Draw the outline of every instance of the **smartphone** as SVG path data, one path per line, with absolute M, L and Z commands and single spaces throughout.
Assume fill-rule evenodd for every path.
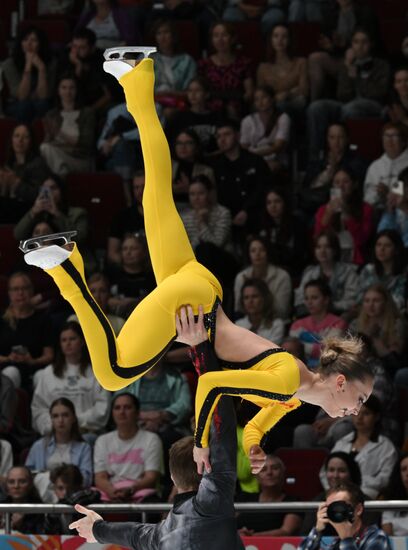
M 342 196 L 342 192 L 340 188 L 338 187 L 332 187 L 330 190 L 330 198 L 331 200 L 336 199 L 340 199 Z
M 402 196 L 404 195 L 404 182 L 400 180 L 399 180 L 391 184 L 391 192 L 397 195 Z
M 41 187 L 39 191 L 39 197 L 42 199 L 48 200 L 50 197 L 50 190 L 47 188 L 49 187 Z
M 13 353 L 15 353 L 19 355 L 26 355 L 28 351 L 26 347 L 22 345 L 13 345 L 11 349 Z

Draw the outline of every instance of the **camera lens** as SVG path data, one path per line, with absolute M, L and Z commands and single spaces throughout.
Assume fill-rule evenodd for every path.
M 353 522 L 354 518 L 354 511 L 351 505 L 344 501 L 335 501 L 328 506 L 327 513 L 328 518 L 334 523 L 341 523 L 345 521 Z

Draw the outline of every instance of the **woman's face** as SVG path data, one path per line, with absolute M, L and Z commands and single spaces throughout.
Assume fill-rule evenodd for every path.
M 324 381 L 327 385 L 329 389 L 329 399 L 327 404 L 323 408 L 328 415 L 333 418 L 359 414 L 361 408 L 372 392 L 374 382 L 372 378 L 368 378 L 362 381 L 357 379 L 357 380 L 348 381 L 343 374 L 330 374 Z
M 185 161 L 194 162 L 196 154 L 196 145 L 194 140 L 191 136 L 186 133 L 180 133 L 177 137 L 175 143 L 175 151 L 176 157 L 180 160 Z
M 358 59 L 362 59 L 366 58 L 370 55 L 371 49 L 371 42 L 369 37 L 363 32 L 358 32 L 354 34 L 352 39 L 351 46 L 355 56 Z
M 68 486 L 61 478 L 57 478 L 55 481 L 54 486 L 54 491 L 59 501 L 63 499 L 67 496 L 68 490 Z
M 209 194 L 207 188 L 202 183 L 196 182 L 191 184 L 189 187 L 189 199 L 191 207 L 195 210 L 199 210 L 203 209 L 208 208 L 209 204 Z
M 226 27 L 222 24 L 217 24 L 212 31 L 211 38 L 212 46 L 216 52 L 230 52 L 232 48 L 232 39 L 231 35 Z
M 130 425 L 135 426 L 137 425 L 138 417 L 138 412 L 136 409 L 133 400 L 128 396 L 124 395 L 116 398 L 112 410 L 112 415 L 114 422 L 116 426 Z
M 331 248 L 328 237 L 323 235 L 323 236 L 319 237 L 316 243 L 314 251 L 317 262 L 322 263 L 330 263 L 334 261 L 334 250 Z
M 32 233 L 32 237 L 37 237 L 42 236 L 49 235 L 53 233 L 53 229 L 51 227 L 47 222 L 43 221 L 36 224 L 33 229 Z
M 345 130 L 342 126 L 338 125 L 331 125 L 328 130 L 327 136 L 327 140 L 328 146 L 330 152 L 342 155 L 345 152 L 347 144 L 347 136 Z
M 336 457 L 330 459 L 327 465 L 326 472 L 327 481 L 329 485 L 329 488 L 335 487 L 337 485 L 342 482 L 350 481 L 350 473 L 347 464 L 340 458 Z
M 109 288 L 104 280 L 99 280 L 89 283 L 89 289 L 95 300 L 104 312 L 107 309 L 110 292 Z
M 267 488 L 278 487 L 283 488 L 284 482 L 284 469 L 280 460 L 276 457 L 268 456 L 264 466 L 260 473 L 256 475 L 261 488 Z
M 56 404 L 52 409 L 50 413 L 52 426 L 53 429 L 56 434 L 61 434 L 65 435 L 70 434 L 73 426 L 75 422 L 75 418 L 71 410 L 67 406 L 60 404 Z
M 408 492 L 408 457 L 406 457 L 401 460 L 400 465 L 400 470 L 401 480 L 407 492 Z
M 124 266 L 138 264 L 145 260 L 146 254 L 145 247 L 140 243 L 138 239 L 131 237 L 124 239 L 121 249 L 122 257 L 122 262 Z
M 28 128 L 24 125 L 19 125 L 13 130 L 12 137 L 12 147 L 15 154 L 25 155 L 29 150 L 31 146 L 31 139 L 30 134 Z
M 273 219 L 280 220 L 284 213 L 285 205 L 284 201 L 281 196 L 274 192 L 269 192 L 266 198 L 266 210 L 269 216 Z
M 33 287 L 30 280 L 27 277 L 18 275 L 13 277 L 9 280 L 8 293 L 10 305 L 13 307 L 18 307 L 18 308 L 31 306 L 31 299 L 33 295 Z
M 328 313 L 329 298 L 323 295 L 319 288 L 314 286 L 309 286 L 305 288 L 304 295 L 304 302 L 307 309 L 310 315 L 320 315 Z
M 352 194 L 354 185 L 353 186 L 353 181 L 348 173 L 344 171 L 340 170 L 335 175 L 333 181 L 333 186 L 340 189 L 342 194 L 343 199 L 344 198 L 348 197 Z
M 7 492 L 13 501 L 19 502 L 23 501 L 28 494 L 31 489 L 32 485 L 31 479 L 28 472 L 23 468 L 17 467 L 13 467 L 8 473 L 6 479 L 6 484 Z
M 249 247 L 249 256 L 251 264 L 254 266 L 266 265 L 268 262 L 268 258 L 267 251 L 265 247 L 262 242 L 254 240 L 251 243 Z
M 168 25 L 165 24 L 160 26 L 156 31 L 155 38 L 158 50 L 161 51 L 167 51 L 173 49 L 173 37 L 171 29 Z
M 395 246 L 392 240 L 387 237 L 388 236 L 383 235 L 376 240 L 375 247 L 375 256 L 378 261 L 382 263 L 387 262 L 393 261 L 395 256 Z
M 33 32 L 29 34 L 22 40 L 21 44 L 22 50 L 25 53 L 38 53 L 39 49 L 39 42 L 37 34 Z
M 41 187 L 48 189 L 50 193 L 55 204 L 60 204 L 61 200 L 61 190 L 57 183 L 51 178 L 47 178 L 43 183 Z
M 264 305 L 264 300 L 262 295 L 256 287 L 252 286 L 248 286 L 243 289 L 242 294 L 242 303 L 245 314 L 250 315 L 258 314 L 262 313 Z
M 81 355 L 82 350 L 84 343 L 82 339 L 73 329 L 68 329 L 61 332 L 60 339 L 60 345 L 62 353 L 66 358 L 77 357 Z
M 378 413 L 376 413 L 369 409 L 367 406 L 363 405 L 358 415 L 354 416 L 352 420 L 354 426 L 358 433 L 367 435 L 371 435 L 375 427 L 377 421 L 379 417 Z
M 394 88 L 398 95 L 403 98 L 407 98 L 408 96 L 408 70 L 404 69 L 403 69 L 396 72 L 394 78 Z
M 272 110 L 274 105 L 274 99 L 271 95 L 260 89 L 256 89 L 254 96 L 254 107 L 256 111 L 261 112 L 268 112 Z
M 75 81 L 69 78 L 61 80 L 58 87 L 58 94 L 62 102 L 70 103 L 74 103 L 76 98 L 77 92 L 77 87 Z
M 289 44 L 289 35 L 288 31 L 285 27 L 281 26 L 277 26 L 273 31 L 271 37 L 271 43 L 272 47 L 275 52 L 286 52 L 288 48 Z
M 203 107 L 205 104 L 207 96 L 207 92 L 200 83 L 196 81 L 191 81 L 187 89 L 187 98 L 191 106 L 194 107 L 198 106 Z
M 384 314 L 385 306 L 385 300 L 384 296 L 380 293 L 374 290 L 367 290 L 364 296 L 362 307 L 363 307 L 363 311 L 367 317 L 372 318 L 380 318 Z

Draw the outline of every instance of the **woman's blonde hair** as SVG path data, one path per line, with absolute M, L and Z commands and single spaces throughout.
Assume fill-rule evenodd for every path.
M 318 372 L 326 378 L 332 374 L 343 374 L 348 381 L 355 380 L 365 381 L 368 378 L 373 378 L 373 373 L 368 363 L 366 362 L 364 354 L 364 345 L 361 339 L 350 335 L 342 338 L 334 337 L 327 337 L 322 342 L 322 348 Z
M 33 295 L 34 289 L 32 281 L 30 277 L 27 273 L 20 271 L 21 272 L 16 272 L 12 274 L 9 278 L 8 283 L 8 288 L 9 290 L 14 279 L 21 278 L 25 279 L 27 286 L 29 286 Z M 17 321 L 12 305 L 10 304 L 5 311 L 3 315 L 3 318 L 14 331 L 17 327 Z
M 369 291 L 374 292 L 382 296 L 384 300 L 384 310 L 381 316 L 381 339 L 388 348 L 395 339 L 395 325 L 400 316 L 398 309 L 392 297 L 386 288 L 381 283 L 376 283 L 367 288 L 364 293 L 364 298 Z M 364 310 L 364 306 L 362 306 L 356 322 L 357 326 L 357 332 L 364 334 L 365 335 L 368 321 L 368 317 Z

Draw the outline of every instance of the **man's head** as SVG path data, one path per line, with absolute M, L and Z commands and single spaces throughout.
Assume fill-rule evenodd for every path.
M 71 52 L 74 52 L 77 57 L 81 60 L 84 60 L 90 56 L 93 52 L 95 48 L 96 39 L 96 35 L 91 29 L 83 28 L 75 32 L 71 44 Z
M 365 498 L 360 488 L 356 485 L 350 482 L 341 482 L 326 492 L 326 503 L 328 507 L 335 502 L 345 502 L 351 506 L 354 512 L 354 518 L 352 524 L 358 526 L 361 522 L 361 518 L 364 511 L 364 502 Z M 336 525 L 343 522 L 331 522 L 334 528 L 336 529 Z
M 201 477 L 197 472 L 197 468 L 193 458 L 193 454 L 194 440 L 192 436 L 188 436 L 179 440 L 172 445 L 169 452 L 169 468 L 171 477 L 179 493 L 198 490 Z
M 239 127 L 237 123 L 233 120 L 229 121 L 230 120 L 221 122 L 217 127 L 216 134 L 216 139 L 218 148 L 221 153 L 227 154 L 232 152 L 239 147 Z

